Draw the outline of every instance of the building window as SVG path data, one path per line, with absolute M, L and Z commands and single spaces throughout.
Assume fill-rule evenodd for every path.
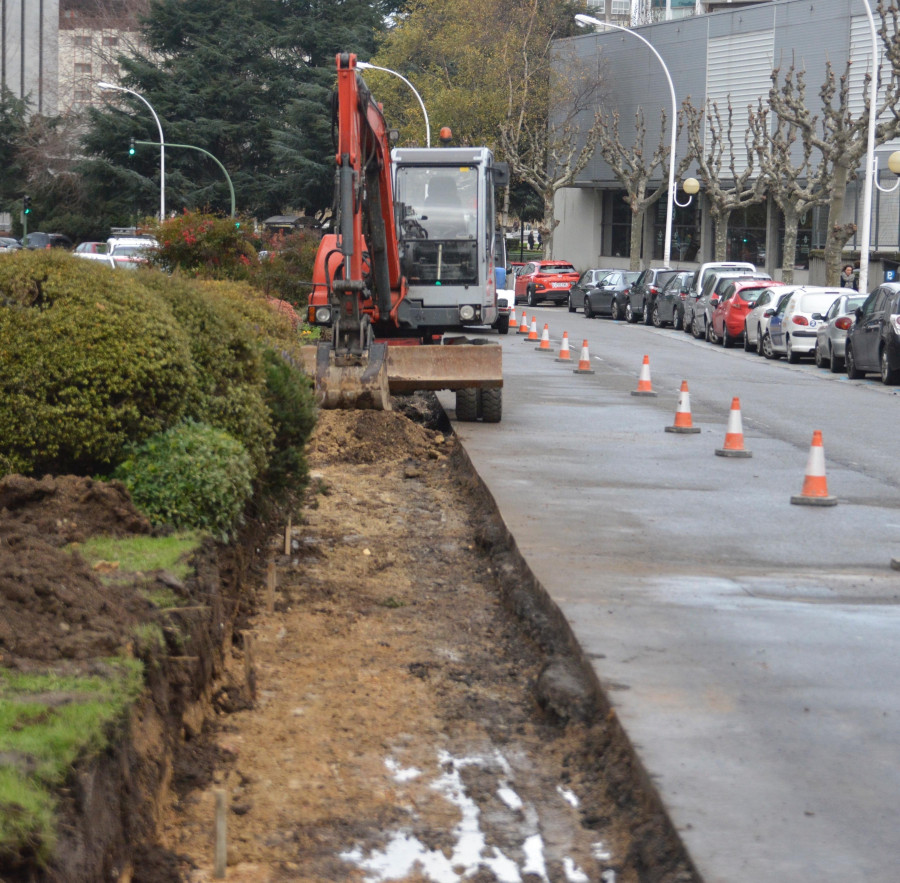
M 587 8 L 597 11 L 602 13 L 605 12 L 605 0 L 587 0 Z
M 85 75 L 89 76 L 92 71 L 92 65 L 89 63 L 75 63 L 74 67 L 76 75 Z
M 102 39 L 103 46 L 114 47 L 118 46 L 119 42 L 118 36 L 112 35 L 104 35 Z
M 766 265 L 766 207 L 763 202 L 733 212 L 729 221 L 726 252 L 726 260 L 748 261 L 757 265 Z
M 108 81 L 117 79 L 119 75 L 119 67 L 117 64 L 107 63 L 102 65 L 101 72 L 104 79 Z
M 673 204 L 672 227 L 672 238 L 670 250 L 670 262 L 696 261 L 700 243 L 700 205 L 696 195 L 688 206 L 682 207 Z M 664 243 L 667 212 L 667 199 L 664 194 L 654 205 L 654 237 L 653 258 L 660 260 L 664 257 Z
M 624 191 L 612 191 L 610 195 L 612 200 L 611 221 L 610 227 L 611 237 L 611 255 L 618 257 L 628 257 L 630 253 L 630 238 L 633 215 L 629 205 L 625 200 L 626 195 Z
M 630 0 L 612 0 L 611 5 L 611 12 L 613 16 L 630 16 Z
M 74 35 L 74 46 L 77 48 L 91 48 L 92 43 L 92 39 L 90 35 Z
M 81 89 L 75 89 L 74 92 L 74 98 L 76 102 L 83 103 L 89 103 L 91 100 L 91 93 L 89 90 Z

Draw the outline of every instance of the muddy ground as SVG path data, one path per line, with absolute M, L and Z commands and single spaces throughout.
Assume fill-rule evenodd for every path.
M 398 412 L 322 412 L 310 452 L 312 479 L 305 507 L 295 516 L 287 555 L 282 525 L 257 541 L 239 588 L 250 602 L 229 618 L 234 630 L 219 664 L 206 666 L 213 679 L 172 742 L 177 751 L 153 801 L 153 830 L 143 830 L 128 862 L 116 864 L 120 879 L 146 883 L 214 880 L 216 795 L 227 804 L 227 879 L 241 883 L 272 881 L 575 881 L 687 883 L 696 879 L 674 835 L 566 630 L 527 571 L 433 400 L 416 399 Z M 3 579 L 13 565 L 0 564 L 0 603 L 20 617 L 0 637 L 4 663 L 23 665 L 54 641 L 59 660 L 110 648 L 126 624 L 146 614 L 146 603 L 125 591 L 114 603 L 97 592 L 96 578 L 85 565 L 67 598 L 29 605 L 9 598 L 22 579 Z M 35 542 L 56 530 L 74 536 L 92 528 L 75 508 L 42 530 L 30 525 L 22 504 L 0 521 L 0 543 L 9 541 L 11 520 Z M 131 530 L 147 529 L 115 488 L 80 487 L 82 501 L 92 488 Z M 30 553 L 14 566 L 41 571 L 41 559 Z M 274 562 L 277 586 L 273 597 L 267 588 L 269 562 Z M 75 596 L 86 599 L 79 616 L 71 609 Z

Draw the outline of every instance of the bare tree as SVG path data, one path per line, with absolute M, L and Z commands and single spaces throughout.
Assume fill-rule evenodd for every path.
M 594 154 L 602 125 L 598 108 L 601 82 L 597 69 L 589 71 L 584 63 L 571 58 L 553 57 L 551 40 L 539 35 L 540 7 L 538 0 L 530 0 L 527 25 L 522 44 L 517 47 L 522 57 L 508 83 L 508 101 L 505 119 L 500 123 L 498 143 L 516 176 L 534 188 L 544 202 L 544 221 L 548 231 L 543 241 L 544 253 L 548 258 L 552 252 L 553 232 L 558 223 L 554 216 L 554 198 L 559 189 L 571 186 Z M 554 86 L 552 108 L 550 102 L 550 82 L 554 62 L 558 67 L 559 75 L 552 78 Z M 581 127 L 580 120 L 591 114 L 593 119 L 587 130 Z M 531 44 L 535 39 L 543 41 L 536 52 Z
M 754 133 L 754 143 L 762 177 L 768 192 L 783 214 L 785 225 L 781 277 L 787 284 L 793 281 L 797 234 L 801 217 L 812 208 L 830 204 L 832 178 L 831 169 L 819 150 L 807 139 L 802 138 L 800 128 L 771 113 L 761 98 L 757 110 L 750 113 L 749 124 Z M 796 73 L 792 68 L 786 73 L 783 85 L 778 87 L 778 69 L 773 71 L 769 102 L 773 102 L 772 93 L 779 92 L 796 95 L 805 107 L 805 85 L 802 72 Z M 801 154 L 799 160 L 794 160 L 799 142 Z M 816 124 L 817 118 L 813 117 L 812 124 Z
M 635 116 L 635 135 L 633 143 L 627 147 L 622 143 L 619 133 L 619 111 L 613 111 L 609 117 L 601 112 L 600 118 L 602 123 L 598 137 L 597 146 L 603 158 L 625 190 L 625 200 L 632 212 L 630 244 L 630 270 L 638 270 L 641 266 L 641 244 L 645 213 L 668 189 L 668 165 L 670 149 L 665 134 L 667 127 L 667 118 L 664 110 L 661 114 L 660 140 L 648 162 L 645 156 L 646 127 L 642 107 L 638 107 Z M 679 177 L 685 172 L 691 161 L 691 157 L 687 155 L 681 159 L 677 173 Z M 654 189 L 648 190 L 657 168 L 661 171 L 662 180 Z
M 749 127 L 744 132 L 742 149 L 738 155 L 735 143 L 734 114 L 729 95 L 724 117 L 715 101 L 708 102 L 705 112 L 693 106 L 689 95 L 682 104 L 687 130 L 690 152 L 698 167 L 698 175 L 709 203 L 710 214 L 715 224 L 715 261 L 726 260 L 728 223 L 732 212 L 738 209 L 763 202 L 765 198 L 765 177 L 755 175 L 755 147 L 753 130 Z M 704 116 L 710 129 L 709 147 L 707 151 L 703 136 Z M 738 156 L 747 160 L 743 171 L 738 171 Z

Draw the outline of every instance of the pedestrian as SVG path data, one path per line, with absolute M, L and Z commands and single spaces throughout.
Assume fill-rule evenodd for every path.
M 529 230 L 528 236 L 527 238 L 529 250 L 533 250 L 534 246 L 534 235 L 533 230 Z
M 851 265 L 845 265 L 840 277 L 840 286 L 842 287 L 855 288 L 854 281 L 854 267 Z

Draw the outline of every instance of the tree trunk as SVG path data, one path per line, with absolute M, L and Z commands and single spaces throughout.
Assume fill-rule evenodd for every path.
M 731 212 L 726 211 L 714 216 L 715 228 L 714 260 L 718 262 L 722 262 L 726 260 L 727 248 L 727 238 L 728 224 Z
M 783 211 L 785 226 L 781 275 L 784 282 L 788 284 L 793 284 L 793 273 L 795 261 L 797 233 L 799 222 L 799 213 L 789 204 Z
M 552 249 L 554 230 L 558 223 L 555 218 L 554 213 L 554 192 L 550 192 L 549 195 L 545 193 L 544 198 L 544 222 L 547 227 L 547 231 L 546 236 L 542 234 L 543 240 L 543 258 L 547 260 L 551 259 L 553 254 Z
M 641 211 L 636 214 L 632 213 L 632 219 L 630 235 L 630 258 L 629 269 L 633 271 L 641 269 L 641 248 L 644 217 L 644 211 Z
M 855 225 L 841 225 L 841 219 L 843 215 L 848 175 L 847 166 L 835 164 L 833 174 L 831 200 L 829 206 L 826 241 L 824 253 L 825 267 L 825 286 L 838 286 L 841 268 L 843 247 L 855 231 Z

